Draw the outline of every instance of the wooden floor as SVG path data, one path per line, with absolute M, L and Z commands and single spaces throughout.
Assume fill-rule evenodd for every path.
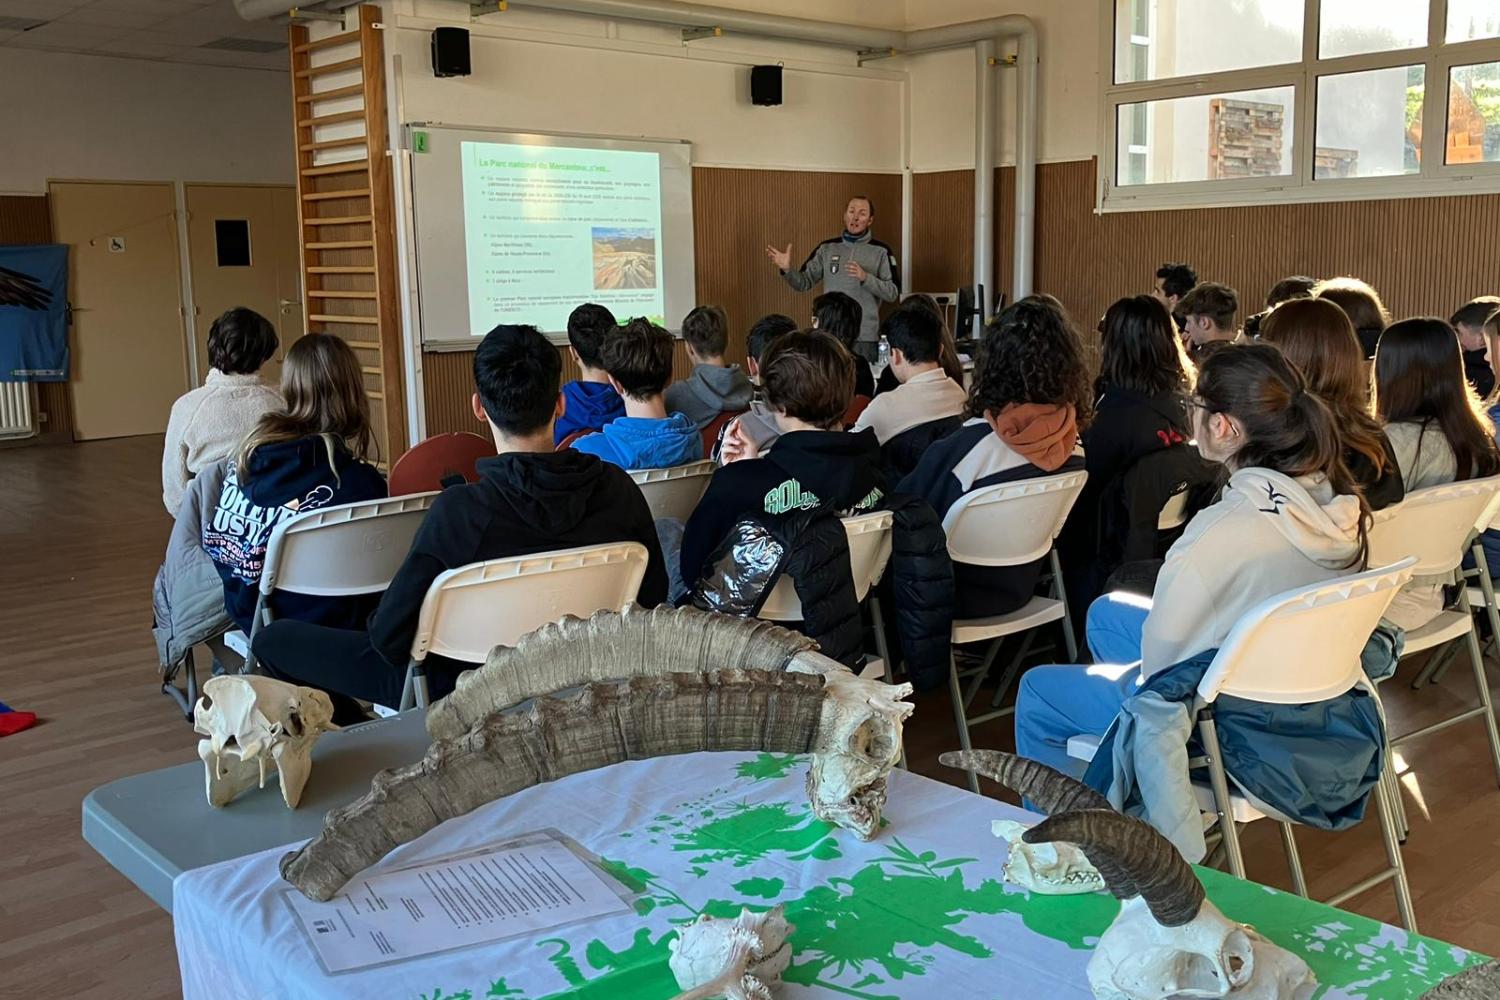
M 195 737 L 172 703 L 157 691 L 149 589 L 170 527 L 159 498 L 160 437 L 0 451 L 0 701 L 38 713 L 45 720 L 32 730 L 0 740 L 0 996 L 34 1000 L 131 997 L 136 1000 L 180 995 L 170 918 L 94 854 L 79 836 L 81 799 L 91 788 L 119 777 L 195 759 Z M 1426 933 L 1490 954 L 1500 953 L 1500 798 L 1480 723 L 1466 723 L 1413 747 L 1400 764 L 1413 830 L 1406 851 L 1421 929 Z M 1383 861 L 1375 823 L 1341 834 L 1298 831 L 1314 895 L 1328 895 L 1356 881 Z M 1438 688 L 1415 693 L 1402 684 L 1387 685 L 1387 708 L 1398 731 L 1472 701 L 1471 674 L 1459 665 Z M 946 696 L 924 696 L 908 733 L 914 771 L 957 783 L 961 777 L 936 764 L 936 754 L 955 745 Z M 1246 831 L 1250 877 L 1272 885 L 1290 886 L 1275 828 L 1260 822 Z M 1378 888 L 1352 901 L 1352 910 L 1394 921 L 1390 891 Z M 1009 722 L 1003 720 L 976 731 L 976 746 L 1010 747 Z

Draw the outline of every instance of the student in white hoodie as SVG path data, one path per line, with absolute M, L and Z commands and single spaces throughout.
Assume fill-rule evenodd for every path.
M 1343 460 L 1343 445 L 1331 410 L 1307 389 L 1300 374 L 1270 345 L 1248 344 L 1221 348 L 1204 363 L 1191 404 L 1194 431 L 1201 454 L 1233 470 L 1221 500 L 1197 515 L 1169 551 L 1150 602 L 1105 595 L 1089 611 L 1090 644 L 1096 654 L 1095 666 L 1041 666 L 1024 674 L 1016 704 L 1017 753 L 1076 773 L 1079 767 L 1066 756 L 1066 741 L 1073 735 L 1103 733 L 1142 680 L 1194 656 L 1218 648 L 1242 614 L 1266 598 L 1301 586 L 1360 571 L 1366 559 L 1369 510 Z M 1108 662 L 1101 653 L 1134 653 Z

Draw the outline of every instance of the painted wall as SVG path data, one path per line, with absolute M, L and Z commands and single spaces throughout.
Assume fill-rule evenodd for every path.
M 466 24 L 468 6 L 459 0 L 391 0 L 398 25 L 386 42 L 403 66 L 396 87 L 404 120 L 574 133 L 687 139 L 694 144 L 694 162 L 701 165 L 780 167 L 806 169 L 899 171 L 902 167 L 903 74 L 888 68 L 860 70 L 851 51 L 730 36 L 684 43 L 677 30 L 645 24 L 516 9 L 470 23 L 473 75 L 461 78 L 435 79 L 430 69 L 429 31 L 437 23 Z M 784 104 L 778 108 L 756 108 L 749 103 L 749 64 L 784 62 Z M 895 4 L 877 3 L 876 12 L 895 10 Z
M 290 79 L 282 73 L 103 57 L 9 47 L 0 58 L 0 94 L 4 94 L 5 155 L 0 156 L 0 193 L 44 193 L 48 179 L 168 180 L 258 183 L 295 183 L 292 143 Z

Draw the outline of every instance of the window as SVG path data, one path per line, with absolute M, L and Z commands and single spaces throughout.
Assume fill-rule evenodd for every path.
M 1103 76 L 1103 147 L 1113 151 L 1101 164 L 1100 209 L 1110 210 L 1500 191 L 1500 0 L 1098 0 L 1114 26 L 1106 41 L 1113 68 Z

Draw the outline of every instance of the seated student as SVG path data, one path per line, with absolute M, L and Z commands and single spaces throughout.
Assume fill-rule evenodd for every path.
M 750 404 L 746 412 L 723 428 L 714 447 L 712 456 L 715 461 L 722 461 L 722 444 L 727 435 L 736 429 L 740 437 L 755 447 L 763 455 L 773 446 L 780 433 L 774 412 L 765 401 L 760 374 L 760 360 L 773 340 L 783 334 L 797 330 L 795 321 L 782 314 L 770 314 L 757 321 L 747 337 L 747 367 L 751 378 L 756 387 L 756 397 Z M 856 366 L 861 359 L 855 358 Z
M 1182 334 L 1190 359 L 1198 366 L 1212 353 L 1224 345 L 1242 340 L 1237 330 L 1235 321 L 1238 308 L 1238 299 L 1236 291 L 1226 285 L 1212 283 L 1201 283 L 1189 291 L 1177 304 L 1177 314 L 1182 322 Z
M 1313 297 L 1330 301 L 1342 308 L 1354 327 L 1366 360 L 1374 357 L 1381 333 L 1391 320 L 1389 314 L 1375 289 L 1360 279 L 1349 277 L 1336 277 L 1319 281 L 1313 289 Z
M 700 460 L 703 455 L 702 435 L 690 419 L 680 411 L 669 414 L 662 393 L 671 378 L 673 343 L 670 333 L 640 317 L 615 330 L 602 347 L 602 361 L 611 385 L 624 401 L 625 415 L 612 421 L 599 432 L 576 439 L 571 448 L 626 469 L 666 468 Z
M 861 328 L 863 312 L 858 302 L 850 296 L 841 292 L 824 292 L 813 299 L 812 328 L 830 334 L 849 350 L 855 359 L 854 396 L 874 397 L 876 389 L 873 373 L 868 362 L 858 354 L 853 353 Z
M 1500 296 L 1482 296 L 1469 302 L 1451 317 L 1450 322 L 1456 331 L 1461 345 L 1465 376 L 1480 398 L 1487 398 L 1493 394 L 1496 383 L 1495 373 L 1488 352 L 1489 346 L 1485 330 L 1500 312 Z
M 203 385 L 178 398 L 171 407 L 162 462 L 163 503 L 174 517 L 188 482 L 204 467 L 229 455 L 265 412 L 281 408 L 283 400 L 275 388 L 261 382 L 258 372 L 273 357 L 279 342 L 274 328 L 268 320 L 247 308 L 232 308 L 221 315 L 212 323 L 206 343 L 211 367 Z
M 1244 325 L 1245 339 L 1254 340 L 1259 338 L 1261 324 L 1274 308 L 1284 302 L 1311 297 L 1313 288 L 1318 284 L 1316 279 L 1302 275 L 1292 275 L 1277 281 L 1268 292 L 1264 309 L 1248 318 Z
M 876 396 L 857 418 L 853 430 L 873 429 L 880 441 L 888 472 L 894 480 L 912 471 L 930 445 L 960 425 L 966 401 L 966 392 L 943 371 L 938 361 L 942 346 L 942 322 L 937 316 L 920 306 L 900 306 L 881 324 L 880 331 L 891 346 L 889 371 L 894 372 L 899 384 L 895 389 Z
M 554 426 L 555 443 L 559 444 L 569 436 L 579 431 L 597 431 L 625 413 L 625 407 L 604 370 L 600 352 L 603 342 L 616 328 L 615 316 L 603 305 L 587 303 L 574 308 L 567 322 L 569 352 L 580 368 L 583 377 L 563 385 L 565 410 Z
M 253 649 L 267 675 L 333 692 L 339 723 L 361 716 L 350 696 L 394 707 L 399 702 L 421 605 L 431 583 L 442 572 L 480 561 L 604 543 L 634 541 L 645 545 L 650 557 L 637 602 L 649 608 L 664 600 L 668 583 L 653 521 L 644 497 L 623 470 L 571 449 L 553 451 L 553 424 L 563 410 L 559 353 L 533 326 L 499 325 L 486 336 L 475 353 L 473 411 L 488 422 L 499 454 L 478 461 L 479 482 L 447 488 L 433 502 L 399 571 L 363 630 L 332 629 L 281 619 L 259 632 Z M 430 694 L 434 700 L 452 691 L 458 672 L 470 665 L 431 656 L 425 662 Z
M 718 306 L 698 306 L 682 320 L 682 339 L 687 345 L 688 360 L 693 363 L 693 373 L 683 380 L 667 387 L 667 412 L 685 414 L 698 430 L 705 428 L 721 413 L 740 413 L 755 395 L 755 389 L 739 366 L 724 363 L 724 353 L 729 347 L 729 321 Z
M 1152 290 L 1150 294 L 1161 302 L 1171 315 L 1181 315 L 1177 308 L 1181 300 L 1193 288 L 1199 284 L 1198 274 L 1188 263 L 1169 262 L 1161 265 L 1155 272 Z
M 1451 326 L 1438 318 L 1407 319 L 1389 326 L 1381 336 L 1375 362 L 1376 413 L 1384 425 L 1408 492 L 1462 480 L 1488 477 L 1500 472 L 1500 454 L 1495 447 L 1494 428 L 1464 377 L 1458 341 Z M 1413 579 L 1393 601 L 1384 617 L 1409 632 L 1430 622 L 1443 608 L 1442 580 Z
M 1304 377 L 1310 390 L 1324 400 L 1334 412 L 1344 444 L 1343 460 L 1373 511 L 1401 502 L 1406 492 L 1390 441 L 1375 418 L 1369 401 L 1367 370 L 1353 326 L 1340 308 L 1325 300 L 1303 299 L 1287 302 L 1273 310 L 1262 328 L 1262 340 L 1279 348 Z
M 760 398 L 760 361 L 771 341 L 782 334 L 794 331 L 798 328 L 796 323 L 791 317 L 778 313 L 772 313 L 762 317 L 752 326 L 747 336 L 746 344 L 747 358 L 746 364 L 748 376 L 756 389 L 756 398 Z
M 896 492 L 923 497 L 941 520 L 962 496 L 980 488 L 1083 468 L 1083 457 L 1076 452 L 1080 425 L 1087 426 L 1092 410 L 1088 371 L 1081 342 L 1063 310 L 1034 295 L 1013 303 L 992 320 L 980 343 L 967 405 L 968 420 L 960 429 L 930 446 L 915 469 L 898 484 Z M 1004 614 L 1022 607 L 1033 595 L 1046 558 L 1023 566 L 989 567 L 955 564 L 956 617 L 967 618 Z
M 1107 310 L 1100 331 L 1100 372 L 1096 384 L 1095 416 L 1081 435 L 1088 478 L 1058 541 L 1070 600 L 1081 609 L 1100 593 L 1106 580 L 1125 557 L 1123 531 L 1131 520 L 1123 479 L 1141 458 L 1174 447 L 1185 446 L 1192 434 L 1186 403 L 1196 372 L 1184 351 L 1165 306 L 1154 296 L 1141 295 L 1118 300 Z
M 816 331 L 790 332 L 773 340 L 761 360 L 761 375 L 767 402 L 775 414 L 780 433 L 772 453 L 764 456 L 753 442 L 735 430 L 726 435 L 723 447 L 724 466 L 715 472 L 702 499 L 685 526 L 681 549 L 681 576 L 689 590 L 700 579 L 713 552 L 740 518 L 756 512 L 776 516 L 822 507 L 837 511 L 865 512 L 877 506 L 886 491 L 878 442 L 872 431 L 843 433 L 841 421 L 851 399 L 855 362 L 847 349 L 830 335 Z
M 323 507 L 387 497 L 386 480 L 368 460 L 374 453 L 374 439 L 360 364 L 352 349 L 339 336 L 311 333 L 295 342 L 284 358 L 281 386 L 285 407 L 265 413 L 243 439 L 227 469 L 214 509 L 202 532 L 201 543 L 223 581 L 226 609 L 239 628 L 249 635 L 268 542 L 275 526 L 297 514 Z M 361 622 L 372 605 L 367 598 L 333 598 L 277 593 L 272 608 L 277 617 L 347 626 Z
M 1196 515 L 1168 554 L 1142 625 L 1139 609 L 1105 596 L 1090 609 L 1090 645 L 1096 649 L 1096 666 L 1038 666 L 1022 675 L 1016 713 L 1017 753 L 1076 774 L 1082 769 L 1066 755 L 1066 741 L 1075 734 L 1103 734 L 1140 680 L 1197 655 L 1219 648 L 1243 613 L 1273 595 L 1361 570 L 1367 553 L 1368 508 L 1344 465 L 1335 417 L 1278 350 L 1267 344 L 1228 346 L 1214 353 L 1201 369 L 1192 406 L 1195 436 L 1203 456 L 1225 463 L 1233 472 L 1220 501 Z M 1095 626 L 1121 625 L 1107 620 L 1116 615 L 1135 624 L 1133 642 L 1117 642 L 1116 647 L 1133 647 L 1137 662 L 1103 656 L 1094 636 Z
M 934 297 L 925 293 L 913 293 L 903 300 L 902 305 L 911 305 L 923 307 L 939 319 L 942 336 L 942 347 L 939 357 L 939 363 L 945 373 L 962 388 L 965 384 L 965 377 L 955 338 L 947 323 L 942 310 Z M 887 391 L 888 388 L 895 388 L 894 383 L 887 387 L 880 387 L 879 382 L 884 381 L 883 377 L 877 383 L 877 392 Z

